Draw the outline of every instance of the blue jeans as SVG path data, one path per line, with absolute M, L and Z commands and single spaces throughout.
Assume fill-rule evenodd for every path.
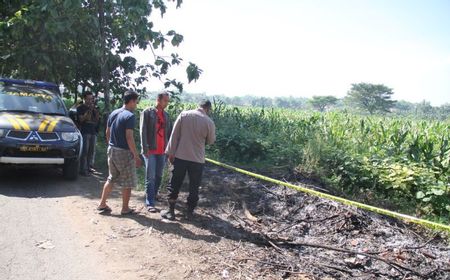
M 155 206 L 155 198 L 158 192 L 162 179 L 163 172 L 165 165 L 166 159 L 166 155 L 158 155 L 152 154 L 147 157 L 145 155 L 146 175 L 145 183 L 146 189 L 146 205 L 153 207 Z

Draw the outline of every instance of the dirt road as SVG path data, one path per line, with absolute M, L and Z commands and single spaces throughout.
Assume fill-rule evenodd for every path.
M 0 218 L 2 225 L 0 229 L 0 274 L 3 279 L 76 279 L 104 279 L 104 275 L 97 268 L 102 265 L 102 259 L 88 247 L 84 246 L 83 241 L 79 238 L 80 234 L 78 229 L 72 226 L 71 222 L 70 213 L 64 206 L 68 195 L 77 195 L 77 184 L 73 183 L 62 182 L 59 175 L 50 170 L 35 170 L 31 173 L 24 171 L 20 172 L 11 169 L 2 171 L 0 182 Z
M 63 181 L 60 171 L 51 169 L 35 170 L 0 169 L 0 271 L 1 279 L 355 279 L 448 279 L 450 275 L 450 246 L 441 236 L 409 226 L 397 221 L 275 186 L 266 186 L 259 182 L 209 166 L 206 171 L 195 221 L 190 222 L 178 216 L 178 222 L 163 222 L 158 214 L 149 214 L 143 207 L 144 193 L 134 191 L 131 203 L 138 211 L 137 215 L 120 216 L 120 194 L 116 191 L 108 204 L 114 209 L 110 215 L 100 215 L 95 211 L 103 182 L 104 176 L 100 174 L 73 182 Z M 258 220 L 251 220 L 243 209 L 244 204 Z M 326 245 L 330 248 L 315 247 L 310 244 Z M 187 194 L 182 192 L 180 201 L 185 200 Z M 365 252 L 366 256 L 354 254 L 350 252 Z M 184 210 L 181 202 L 177 214 Z
M 136 215 L 124 217 L 119 215 L 120 208 L 119 193 L 115 193 L 109 204 L 113 207 L 113 214 L 106 216 L 100 215 L 95 211 L 102 184 L 102 176 L 82 178 L 75 182 L 64 181 L 57 170 L 42 169 L 36 170 L 21 170 L 7 169 L 0 172 L 0 218 L 2 222 L 0 229 L 0 273 L 2 279 L 183 279 L 207 274 L 207 267 L 199 265 L 204 259 L 204 253 L 210 249 L 202 250 L 202 246 L 219 242 L 220 238 L 207 233 L 193 232 L 180 223 L 165 223 L 161 221 L 158 214 L 146 214 L 142 206 L 143 193 L 136 193 L 131 202 L 141 212 Z

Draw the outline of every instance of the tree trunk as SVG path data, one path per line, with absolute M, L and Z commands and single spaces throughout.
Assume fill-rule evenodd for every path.
M 106 114 L 110 112 L 110 105 L 109 82 L 109 75 L 107 55 L 106 44 L 105 24 L 104 11 L 104 0 L 97 0 L 98 7 L 99 19 L 99 27 L 101 47 L 101 55 L 100 59 L 101 75 L 102 82 L 104 95 L 105 110 Z
M 75 107 L 78 101 L 78 90 L 77 85 L 79 84 L 78 71 L 77 69 L 77 72 L 75 76 L 75 80 L 72 85 L 71 88 L 71 92 L 73 87 L 74 97 L 74 105 Z

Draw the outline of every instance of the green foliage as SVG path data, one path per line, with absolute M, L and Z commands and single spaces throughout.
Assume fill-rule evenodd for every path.
M 199 67 L 195 64 L 191 62 L 190 61 L 189 65 L 186 70 L 188 77 L 188 79 L 189 83 L 193 81 L 197 81 L 198 80 L 200 75 L 202 72 L 202 70 L 198 68 Z
M 338 99 L 336 97 L 332 96 L 313 96 L 312 99 L 309 100 L 310 103 L 315 109 L 320 111 L 321 112 L 325 111 L 326 108 L 332 106 L 337 103 Z
M 231 130 L 224 130 L 219 132 L 217 145 L 221 147 L 219 151 L 219 156 L 228 158 L 238 162 L 243 162 L 251 160 L 262 160 L 267 151 L 269 144 L 268 142 L 258 138 L 258 134 L 253 133 L 247 130 L 246 131 L 238 132 Z
M 78 84 L 97 92 L 104 92 L 107 99 L 104 108 L 109 109 L 110 100 L 113 107 L 119 102 L 125 89 L 132 88 L 144 94 L 143 82 L 153 78 L 159 79 L 166 88 L 172 86 L 180 92 L 184 89 L 182 83 L 174 79 L 166 78 L 172 65 L 181 65 L 183 60 L 175 53 L 170 54 L 170 59 L 165 56 L 156 55 L 154 50 L 162 50 L 167 42 L 178 48 L 185 38 L 173 30 L 164 33 L 156 30 L 151 20 L 155 11 L 159 11 L 162 17 L 168 9 L 168 3 L 175 1 L 167 0 L 150 1 L 146 0 L 128 1 L 115 1 L 43 0 L 41 1 L 0 1 L 0 75 L 20 78 L 51 81 L 64 84 L 75 95 Z M 141 65 L 130 54 L 135 47 L 144 50 L 152 49 L 155 62 Z M 191 62 L 187 67 L 188 82 L 195 81 L 200 77 L 202 70 Z M 180 7 L 182 0 L 176 0 L 176 7 Z M 111 100 L 106 92 L 112 91 Z
M 390 117 L 366 117 L 341 112 L 319 113 L 302 112 L 283 109 L 261 109 L 226 106 L 220 102 L 216 102 L 213 115 L 217 128 L 217 143 L 208 151 L 211 155 L 226 161 L 269 168 L 275 166 L 287 166 L 309 176 L 321 178 L 347 195 L 360 197 L 363 193 L 372 194 L 381 199 L 386 199 L 398 207 L 419 215 L 432 217 L 436 220 L 450 221 L 450 144 L 450 123 L 439 121 L 424 121 Z
M 371 114 L 378 112 L 389 112 L 394 105 L 396 101 L 391 100 L 393 93 L 392 89 L 380 84 L 359 83 L 357 84 L 352 84 L 352 86 L 348 93 L 347 98 L 350 103 L 356 105 L 361 109 L 366 110 Z

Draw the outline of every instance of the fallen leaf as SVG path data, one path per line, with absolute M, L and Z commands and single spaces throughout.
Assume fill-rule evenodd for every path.
M 35 246 L 41 249 L 51 249 L 55 248 L 55 247 L 50 240 L 45 240 L 43 241 L 37 242 Z

